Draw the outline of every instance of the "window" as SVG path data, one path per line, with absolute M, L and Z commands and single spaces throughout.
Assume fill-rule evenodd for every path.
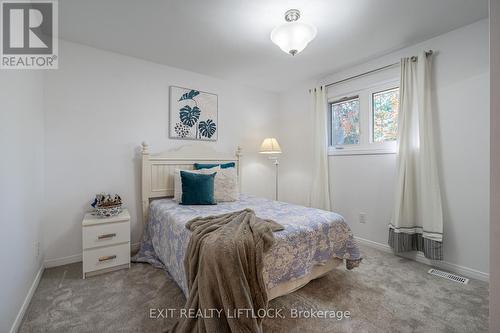
M 396 141 L 397 137 L 399 101 L 399 88 L 398 88 L 388 90 L 375 93 L 372 94 L 372 122 L 373 126 L 372 131 L 372 138 L 373 142 L 381 142 Z
M 350 145 L 359 143 L 360 136 L 359 119 L 359 96 L 348 98 L 332 103 L 331 104 L 332 137 L 332 145 L 336 146 L 341 145 Z
M 347 94 L 329 99 L 329 126 L 330 144 L 329 153 L 335 155 L 369 154 L 390 153 L 395 153 L 398 128 L 399 94 L 399 83 L 395 80 L 381 83 L 376 83 L 358 90 L 349 92 L 348 87 L 361 88 L 353 84 L 339 88 L 339 92 L 342 88 Z

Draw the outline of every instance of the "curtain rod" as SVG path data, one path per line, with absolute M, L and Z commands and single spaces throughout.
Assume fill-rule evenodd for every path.
M 377 68 L 360 74 L 356 75 L 325 85 L 325 88 L 352 80 L 361 77 L 380 71 L 394 67 L 400 64 L 400 62 L 399 61 L 394 63 Z M 426 56 L 429 56 L 433 54 L 433 50 L 430 50 L 425 52 Z M 413 61 L 417 61 L 418 57 L 416 56 L 412 56 L 411 59 Z M 311 92 L 311 88 L 309 91 Z

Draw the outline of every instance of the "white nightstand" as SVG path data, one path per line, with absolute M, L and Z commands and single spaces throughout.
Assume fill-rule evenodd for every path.
M 124 209 L 119 215 L 111 217 L 99 217 L 92 214 L 94 213 L 86 213 L 82 223 L 83 264 L 83 278 L 97 274 L 123 268 L 130 268 L 130 216 L 128 210 Z

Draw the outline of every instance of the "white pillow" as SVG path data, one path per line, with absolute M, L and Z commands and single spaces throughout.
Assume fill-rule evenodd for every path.
M 228 168 L 213 167 L 215 168 L 195 170 L 199 173 L 204 174 L 211 174 L 216 172 L 214 184 L 214 197 L 217 202 L 226 202 L 235 201 L 239 199 L 239 192 L 237 174 L 236 168 L 232 167 Z
M 204 170 L 210 170 L 212 171 L 207 173 L 205 172 L 199 172 L 202 170 L 193 170 L 175 169 L 174 172 L 174 196 L 173 200 L 177 202 L 181 202 L 182 198 L 182 188 L 181 177 L 180 172 L 182 171 L 199 174 L 211 174 L 215 172 L 218 172 L 220 168 L 219 166 L 209 169 L 201 169 Z M 214 189 L 216 185 L 215 186 L 216 181 L 214 181 Z M 214 196 L 215 194 L 215 189 L 214 191 Z M 214 199 L 217 201 L 217 198 Z
M 232 167 L 223 169 L 219 166 L 207 169 L 189 170 L 174 169 L 174 201 L 181 202 L 182 196 L 182 188 L 180 171 L 185 171 L 200 174 L 211 174 L 215 172 L 216 174 L 214 182 L 214 197 L 217 202 L 224 202 L 235 201 L 239 199 L 239 192 L 236 168 Z

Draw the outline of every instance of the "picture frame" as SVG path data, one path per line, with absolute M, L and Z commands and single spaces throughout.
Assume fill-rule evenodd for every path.
M 218 96 L 215 94 L 195 89 L 176 86 L 170 86 L 169 96 L 169 138 L 181 140 L 210 141 L 217 141 L 219 128 L 218 121 Z

